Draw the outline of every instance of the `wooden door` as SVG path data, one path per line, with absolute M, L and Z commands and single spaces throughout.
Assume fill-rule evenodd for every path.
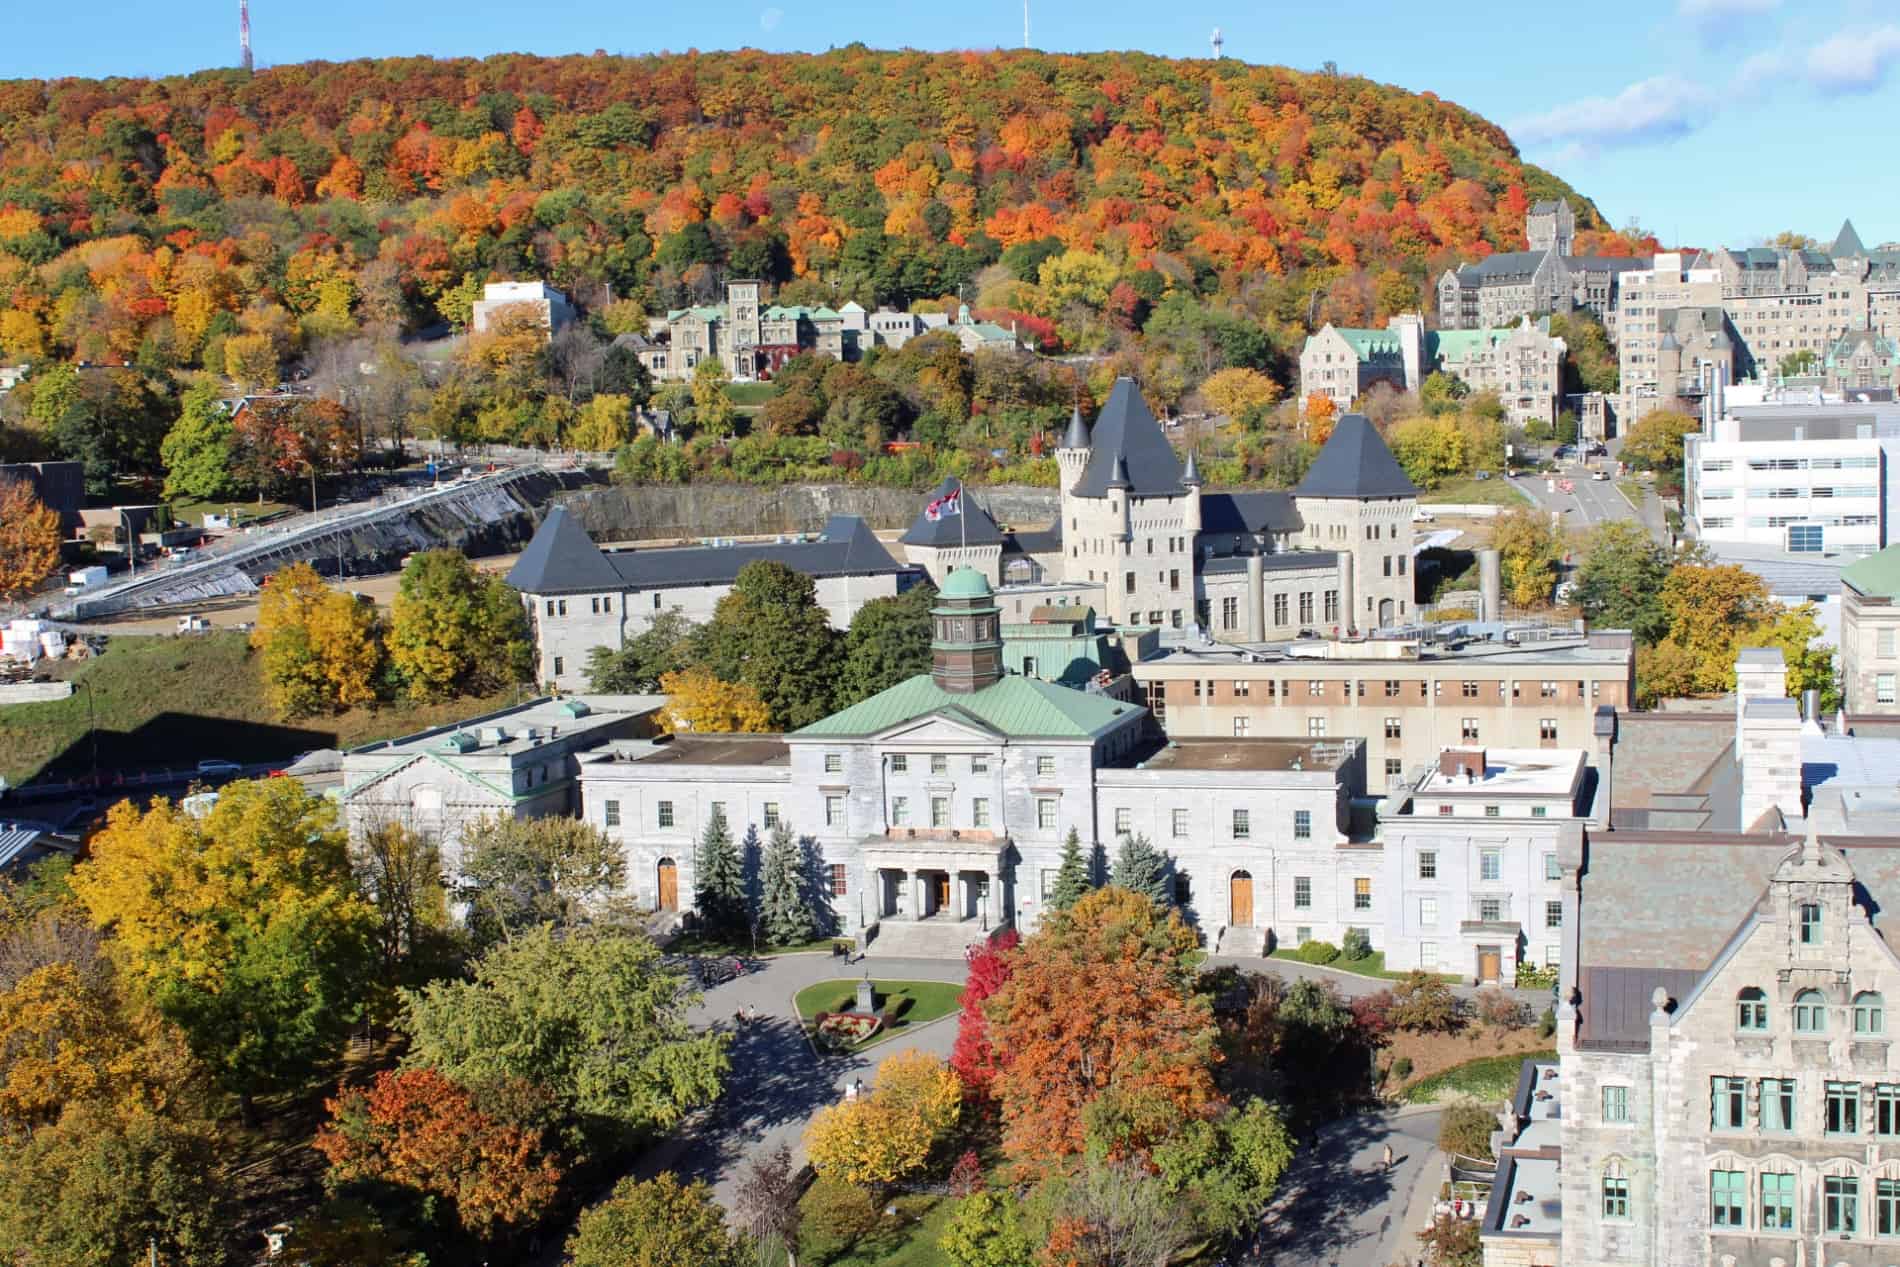
M 658 905 L 661 910 L 674 911 L 678 910 L 678 889 L 676 864 L 671 858 L 665 858 L 658 863 Z
M 939 873 L 934 878 L 935 900 L 935 911 L 943 911 L 950 905 L 950 876 L 946 873 Z
M 1501 951 L 1495 947 L 1480 947 L 1478 951 L 1479 967 L 1479 979 L 1485 981 L 1497 981 L 1501 973 Z
M 1230 923 L 1237 927 L 1251 927 L 1253 923 L 1253 888 L 1250 872 L 1238 871 L 1230 879 Z

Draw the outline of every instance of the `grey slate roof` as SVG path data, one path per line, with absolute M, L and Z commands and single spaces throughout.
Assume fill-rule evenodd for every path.
M 1089 445 L 1089 434 L 1078 405 L 1073 406 L 1062 447 L 1069 449 L 1086 449 Z
M 1368 419 L 1362 414 L 1348 414 L 1342 417 L 1293 495 L 1300 497 L 1361 498 L 1417 496 L 1418 489 L 1408 478 Z
M 963 545 L 989 545 L 1001 542 L 1004 536 L 993 519 L 965 488 L 960 514 L 931 521 L 921 507 L 912 524 L 899 540 L 902 544 L 941 548 Z M 947 476 L 942 483 L 929 494 L 928 501 L 940 498 L 959 486 L 960 480 Z
M 1330 570 L 1336 569 L 1338 560 L 1337 552 L 1297 550 L 1265 554 L 1261 558 L 1263 572 L 1303 570 L 1308 568 Z M 1214 556 L 1203 561 L 1201 568 L 1202 574 L 1215 575 L 1246 572 L 1249 555 Z
M 1137 497 L 1184 495 L 1181 464 L 1132 379 L 1118 378 L 1089 435 L 1090 456 L 1074 491 L 1078 496 L 1103 498 L 1124 465 L 1132 494 Z
M 1865 256 L 1867 252 L 1850 219 L 1845 219 L 1829 253 L 1833 257 L 1837 259 Z
M 659 589 L 699 585 L 731 584 L 746 563 L 770 559 L 813 578 L 849 575 L 882 575 L 904 571 L 860 517 L 831 515 L 818 541 L 742 543 L 727 547 L 696 546 L 600 551 L 572 519 L 556 507 L 509 574 L 508 584 L 528 594 Z
M 1203 493 L 1201 501 L 1203 534 L 1286 532 L 1297 530 L 1302 523 L 1290 494 L 1283 490 L 1246 493 Z
M 1005 535 L 1004 553 L 1044 554 L 1061 552 L 1063 538 L 1062 523 L 1059 516 L 1049 527 L 1040 529 L 1017 530 Z
M 1460 280 L 1464 280 L 1466 273 L 1478 280 L 1494 277 L 1528 275 L 1535 272 L 1547 255 L 1548 251 L 1518 251 L 1497 253 L 1460 269 Z

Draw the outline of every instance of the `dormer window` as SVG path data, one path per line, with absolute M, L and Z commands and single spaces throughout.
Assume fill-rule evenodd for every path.
M 1804 945 L 1819 945 L 1822 940 L 1822 907 L 1817 903 L 1802 903 L 1799 909 L 1799 942 Z

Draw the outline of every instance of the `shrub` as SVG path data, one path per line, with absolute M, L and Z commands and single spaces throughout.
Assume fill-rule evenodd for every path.
M 1490 1139 L 1499 1126 L 1495 1115 L 1480 1104 L 1468 1101 L 1449 1105 L 1443 1112 L 1438 1144 L 1442 1151 L 1482 1160 L 1492 1159 Z
M 1515 983 L 1518 989 L 1549 989 L 1555 986 L 1559 973 L 1555 966 L 1540 966 L 1526 962 L 1520 962 L 1516 968 Z
M 1533 1016 L 1529 1007 L 1503 992 L 1485 992 L 1480 995 L 1478 1002 L 1478 1014 L 1483 1023 L 1507 1030 L 1526 1028 L 1531 1022 Z
M 860 1241 L 877 1227 L 880 1217 L 877 1205 L 868 1189 L 837 1180 L 819 1177 L 802 1200 L 803 1218 L 799 1231 L 800 1251 L 815 1261 L 826 1261 Z
M 1479 1224 L 1474 1220 L 1462 1219 L 1446 1214 L 1437 1217 L 1431 1227 L 1417 1234 L 1425 1252 L 1425 1260 L 1433 1267 L 1477 1267 L 1482 1260 L 1482 1247 Z
M 1372 949 L 1368 932 L 1359 928 L 1348 928 L 1342 938 L 1340 953 L 1343 960 L 1358 961 L 1371 957 Z
M 1369 1041 L 1382 1044 L 1394 1026 L 1392 1013 L 1397 1001 L 1391 990 L 1387 989 L 1350 999 L 1349 1007 L 1362 1036 Z
M 1407 975 L 1395 989 L 1391 1020 L 1402 1029 L 1414 1032 L 1452 1032 L 1458 1028 L 1460 1017 L 1458 1000 L 1444 981 L 1429 973 L 1415 970 Z
M 1340 953 L 1338 948 L 1328 942 L 1315 940 L 1306 942 L 1294 951 L 1294 957 L 1304 963 L 1319 965 L 1329 964 L 1339 958 Z
M 1409 1057 L 1399 1056 L 1393 1060 L 1389 1070 L 1389 1075 L 1393 1081 L 1402 1082 L 1411 1076 L 1414 1066 Z
M 1546 1007 L 1540 1016 L 1538 1025 L 1540 1038 L 1549 1038 L 1554 1034 L 1556 1026 L 1556 1018 L 1554 1008 Z
M 949 1186 L 952 1196 L 966 1197 L 975 1192 L 983 1190 L 987 1183 L 980 1157 L 974 1149 L 967 1149 L 959 1156 L 950 1171 Z

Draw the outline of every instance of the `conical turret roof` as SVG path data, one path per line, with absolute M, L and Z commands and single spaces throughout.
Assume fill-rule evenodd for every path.
M 1137 497 L 1183 495 L 1180 462 L 1132 379 L 1118 378 L 1108 400 L 1098 414 L 1090 436 L 1090 458 L 1073 492 L 1080 497 L 1103 497 L 1119 471 Z
M 1360 498 L 1416 496 L 1417 490 L 1368 419 L 1362 414 L 1347 414 L 1340 419 L 1295 492 L 1295 497 Z
M 1086 450 L 1089 446 L 1089 433 L 1078 404 L 1072 407 L 1072 414 L 1062 444 L 1063 449 Z
M 621 576 L 566 508 L 556 505 L 548 512 L 526 549 L 522 552 L 507 577 L 507 584 L 521 593 L 536 594 L 597 590 L 617 591 L 624 587 Z

